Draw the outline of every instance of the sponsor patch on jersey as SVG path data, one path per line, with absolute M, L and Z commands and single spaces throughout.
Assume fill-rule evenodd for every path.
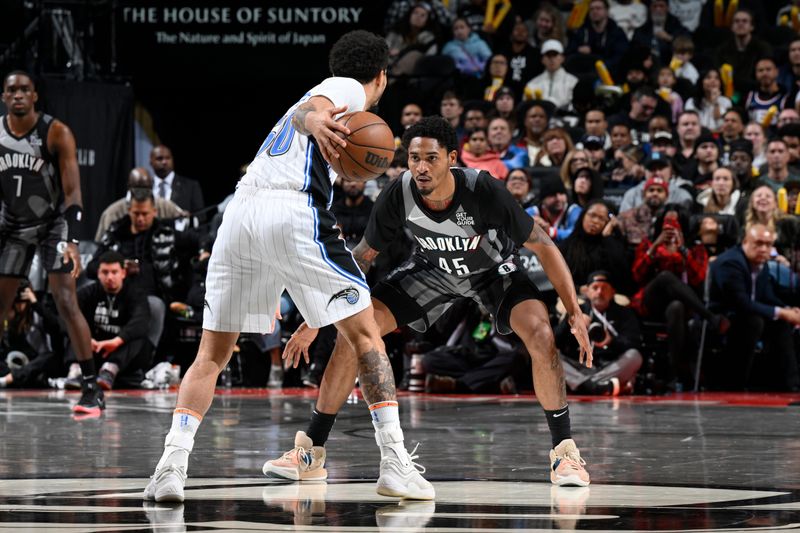
M 346 300 L 348 304 L 355 305 L 359 301 L 360 295 L 359 291 L 353 287 L 350 287 L 338 292 L 331 297 L 326 307 L 326 308 L 330 306 L 330 304 L 337 300 L 342 299 Z
M 462 211 L 456 212 L 456 224 L 459 226 L 474 226 L 474 218 L 466 213 Z
M 28 140 L 31 146 L 42 146 L 42 139 L 41 139 L 36 131 L 33 131 L 29 137 Z

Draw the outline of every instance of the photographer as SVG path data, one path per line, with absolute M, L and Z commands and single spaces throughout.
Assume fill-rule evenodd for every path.
M 605 271 L 596 271 L 590 274 L 586 282 L 587 288 L 586 296 L 588 301 L 581 306 L 588 329 L 589 336 L 594 348 L 594 364 L 592 368 L 588 368 L 578 363 L 578 345 L 570 331 L 570 325 L 565 318 L 555 330 L 557 344 L 563 363 L 566 383 L 573 392 L 612 395 L 632 392 L 634 379 L 642 364 L 640 331 L 637 317 L 631 309 L 619 305 L 614 299 L 616 292 L 609 273 Z
M 62 339 L 57 313 L 42 304 L 32 289 L 29 280 L 21 280 L 11 311 L 6 316 L 6 323 L 0 347 L 0 374 L 6 374 L 0 378 L 0 387 L 42 387 L 47 385 L 47 378 L 59 375 L 62 371 L 61 354 L 54 354 L 51 347 L 58 344 L 50 339 Z

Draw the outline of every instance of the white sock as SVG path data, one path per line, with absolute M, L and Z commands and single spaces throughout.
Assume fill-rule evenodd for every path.
M 369 406 L 370 411 L 376 435 L 376 442 L 380 449 L 382 459 L 389 454 L 396 456 L 404 465 L 410 463 L 404 443 L 404 436 L 399 421 L 399 413 L 397 401 L 385 401 L 373 404 Z
M 194 441 L 194 436 L 200 424 L 201 420 L 198 414 L 186 409 L 176 409 L 173 415 L 172 425 L 170 430 L 165 439 L 165 448 L 161 458 L 156 467 L 156 471 L 166 464 L 173 464 L 184 469 L 185 472 L 188 467 L 188 457 L 193 447 Z

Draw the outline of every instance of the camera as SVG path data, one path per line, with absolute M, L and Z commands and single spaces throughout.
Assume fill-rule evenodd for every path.
M 601 342 L 606 338 L 606 329 L 601 323 L 595 322 L 589 325 L 588 330 L 588 336 L 591 341 L 596 343 Z

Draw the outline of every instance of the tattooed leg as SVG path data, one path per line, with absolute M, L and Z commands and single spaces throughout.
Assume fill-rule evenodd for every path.
M 550 326 L 547 310 L 541 302 L 534 300 L 525 300 L 514 307 L 511 312 L 511 326 L 514 331 L 523 341 L 532 359 L 534 387 L 537 399 L 545 410 L 556 410 L 566 405 L 566 393 L 564 371 L 555 346 L 553 331 Z
M 371 307 L 337 324 L 341 334 L 337 342 L 337 352 L 340 351 L 339 344 L 343 336 L 347 341 L 347 347 L 341 347 L 341 351 L 350 350 L 348 356 L 341 357 L 342 361 L 352 361 L 353 355 L 357 355 L 357 366 L 362 392 L 368 404 L 372 404 L 388 400 L 395 401 L 396 393 L 392 367 L 385 353 L 385 347 L 380 335 L 389 327 L 394 327 L 394 318 L 389 316 L 390 320 L 384 317 L 383 311 L 387 311 L 385 306 L 376 301 L 376 310 Z M 375 321 L 376 316 L 381 318 L 381 322 L 387 322 L 382 329 Z

